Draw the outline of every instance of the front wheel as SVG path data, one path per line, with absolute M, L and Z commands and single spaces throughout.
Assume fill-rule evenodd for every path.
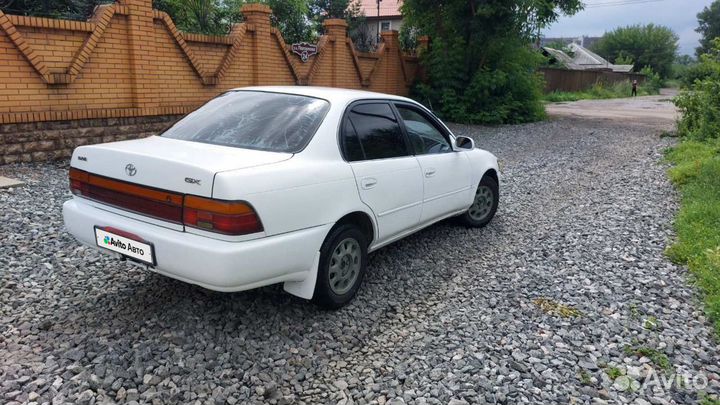
M 340 225 L 331 231 L 322 245 L 320 253 L 320 259 L 316 284 L 313 299 L 320 306 L 331 309 L 337 309 L 349 303 L 356 294 L 362 282 L 366 267 L 367 259 L 367 241 L 365 236 L 359 228 L 352 225 Z
M 499 203 L 499 186 L 496 180 L 489 176 L 484 176 L 478 186 L 475 193 L 473 203 L 469 209 L 464 214 L 460 216 L 461 221 L 467 226 L 480 228 L 485 226 L 491 221 L 495 214 Z

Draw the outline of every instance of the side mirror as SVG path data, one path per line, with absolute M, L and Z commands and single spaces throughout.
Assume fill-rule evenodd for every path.
M 474 140 L 471 138 L 464 136 L 460 136 L 456 137 L 455 142 L 456 150 L 473 150 L 475 147 Z

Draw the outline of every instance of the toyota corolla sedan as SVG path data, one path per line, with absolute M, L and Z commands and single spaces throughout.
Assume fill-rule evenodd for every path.
M 62 206 L 66 229 L 84 244 L 169 277 L 217 291 L 240 291 L 283 282 L 285 291 L 333 309 L 348 303 L 357 293 L 368 264 L 367 254 L 443 219 L 453 217 L 470 227 L 483 227 L 495 216 L 499 194 L 497 157 L 475 147 L 472 139 L 455 135 L 425 107 L 409 99 L 390 95 L 340 89 L 305 87 L 256 87 L 231 90 L 213 99 L 156 137 L 79 147 L 73 153 L 69 175 L 73 198 Z

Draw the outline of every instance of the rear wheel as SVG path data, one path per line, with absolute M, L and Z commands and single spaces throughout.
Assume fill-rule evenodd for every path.
M 461 221 L 466 225 L 472 227 L 483 227 L 489 223 L 495 215 L 499 201 L 499 187 L 497 181 L 493 178 L 489 176 L 484 176 L 478 186 L 475 193 L 473 203 L 466 213 L 460 216 Z
M 325 308 L 334 309 L 340 308 L 350 302 L 358 291 L 364 275 L 367 261 L 367 239 L 361 230 L 353 225 L 346 224 L 337 226 L 331 231 L 322 245 L 317 278 L 313 299 L 316 303 Z

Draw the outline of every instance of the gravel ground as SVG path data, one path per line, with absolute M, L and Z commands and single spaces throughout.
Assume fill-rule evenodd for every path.
M 695 403 L 703 392 L 720 393 L 720 352 L 685 269 L 672 265 L 662 254 L 673 235 L 670 226 L 677 198 L 661 166 L 662 150 L 673 141 L 658 137 L 661 128 L 565 118 L 536 124 L 495 128 L 455 126 L 457 133 L 472 135 L 480 146 L 496 153 L 503 163 L 502 200 L 496 219 L 484 230 L 464 229 L 446 221 L 371 255 L 368 277 L 355 302 L 340 311 L 328 312 L 282 292 L 278 286 L 234 294 L 213 293 L 114 261 L 78 245 L 63 229 L 60 204 L 67 199 L 66 168 L 58 164 L 0 166 L 0 173 L 28 182 L 25 188 L 0 191 L 0 402 L 77 403 L 340 403 L 441 404 L 488 403 L 633 403 L 640 404 Z M 684 385 L 670 379 L 677 372 L 691 378 Z

